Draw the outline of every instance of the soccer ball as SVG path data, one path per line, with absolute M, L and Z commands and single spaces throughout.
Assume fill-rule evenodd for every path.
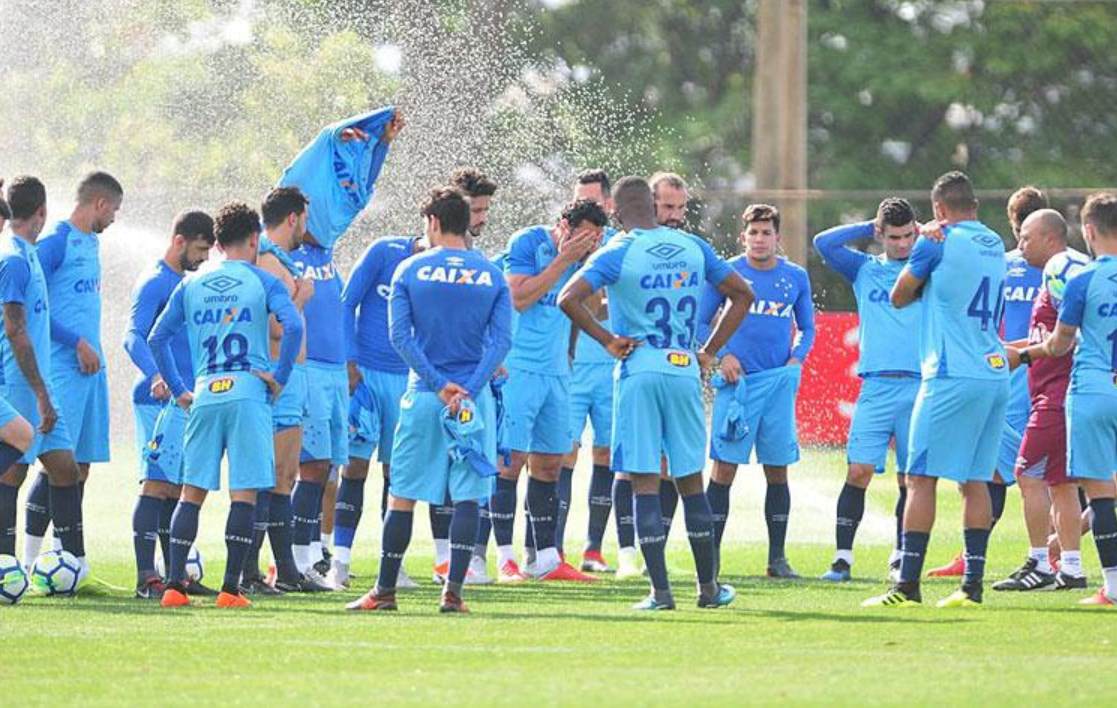
M 35 560 L 31 572 L 31 581 L 37 591 L 49 596 L 54 595 L 73 595 L 77 590 L 80 578 L 81 567 L 80 563 L 72 553 L 64 550 L 52 550 L 42 554 Z
M 14 605 L 22 598 L 29 586 L 28 577 L 22 566 L 15 557 L 8 555 L 0 555 L 0 604 Z
M 1090 263 L 1089 258 L 1085 255 L 1072 250 L 1068 250 L 1053 256 L 1044 268 L 1044 284 L 1056 302 L 1062 302 L 1067 282 L 1076 275 Z
M 196 545 L 191 547 L 186 563 L 186 573 L 188 578 L 196 582 L 200 582 L 204 576 L 204 569 L 202 556 Z M 157 574 L 162 578 L 167 578 L 167 572 L 161 552 L 156 552 L 154 560 L 154 567 Z

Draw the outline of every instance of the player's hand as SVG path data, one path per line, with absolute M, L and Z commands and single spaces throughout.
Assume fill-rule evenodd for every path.
M 363 377 L 356 362 L 351 361 L 347 363 L 348 386 L 349 394 L 352 395 L 356 389 L 363 381 Z
M 58 419 L 58 414 L 49 397 L 45 393 L 37 398 L 37 406 L 40 419 L 40 423 L 38 427 L 39 432 L 43 434 L 49 434 L 54 428 Z
M 397 109 L 392 118 L 386 126 L 381 140 L 386 143 L 391 143 L 398 135 L 406 125 L 405 119 L 401 111 Z
M 721 358 L 720 371 L 727 384 L 736 385 L 744 373 L 738 358 L 731 354 L 727 354 Z
M 1006 354 L 1010 371 L 1014 370 L 1020 366 L 1020 350 L 1013 347 L 1006 347 Z
M 620 359 L 626 359 L 641 343 L 640 341 L 629 337 L 615 335 L 606 346 L 606 350 L 614 357 Z
M 944 242 L 946 238 L 944 227 L 944 223 L 936 220 L 932 220 L 919 226 L 919 233 L 933 241 L 940 243 Z
M 84 374 L 89 375 L 97 373 L 101 368 L 101 360 L 98 354 L 88 342 L 84 339 L 79 339 L 76 348 L 76 352 L 80 371 Z
M 574 263 L 579 261 L 591 251 L 595 245 L 595 240 L 590 231 L 578 232 L 570 229 L 561 239 L 559 243 L 559 258 L 568 263 Z
M 492 377 L 494 380 L 508 377 L 508 371 L 505 366 L 502 364 L 497 367 L 497 368 Z
M 295 288 L 292 296 L 292 300 L 296 307 L 301 310 L 309 300 L 313 297 L 315 290 L 313 278 L 304 277 L 295 280 Z
M 160 374 L 155 374 L 150 387 L 150 395 L 155 399 L 161 401 L 166 401 L 170 399 L 171 395 L 169 387 Z
M 438 393 L 440 400 L 449 407 L 451 413 L 455 415 L 458 413 L 461 402 L 469 397 L 468 390 L 461 386 L 452 382 L 448 382 Z
M 339 136 L 342 142 L 349 142 L 354 140 L 361 141 L 368 141 L 369 137 L 367 132 L 357 127 L 350 127 L 342 130 Z
M 263 381 L 266 384 L 273 401 L 278 398 L 284 386 L 278 382 L 270 372 L 259 370 L 252 370 L 252 374 Z
M 708 353 L 705 349 L 701 349 L 697 352 L 697 356 L 700 369 L 703 374 L 708 374 L 717 363 L 717 358 L 715 355 Z
M 800 366 L 803 364 L 799 358 L 792 356 L 787 361 L 784 366 Z
M 186 391 L 176 398 L 176 404 L 185 411 L 189 411 L 194 400 L 194 395 L 190 391 Z

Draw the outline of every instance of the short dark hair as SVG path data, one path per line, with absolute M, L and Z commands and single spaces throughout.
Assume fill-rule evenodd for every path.
M 425 198 L 421 206 L 421 215 L 425 218 L 433 216 L 438 219 L 441 230 L 445 233 L 455 235 L 464 235 L 470 224 L 470 207 L 461 191 L 455 187 L 446 186 L 432 189 Z
M 780 229 L 780 211 L 773 205 L 759 203 L 748 205 L 742 215 L 742 220 L 744 224 L 751 224 L 757 222 L 772 221 L 775 232 L 779 233 Z
M 296 186 L 274 187 L 265 197 L 261 205 L 261 213 L 265 227 L 272 228 L 280 224 L 291 214 L 301 215 L 306 209 L 309 202 L 307 198 Z
M 581 172 L 576 179 L 577 184 L 581 185 L 600 184 L 603 195 L 609 196 L 611 188 L 611 182 L 606 171 L 602 169 L 592 169 Z
M 904 226 L 916 220 L 915 210 L 907 200 L 902 198 L 891 197 L 883 200 L 879 205 L 876 218 L 877 227 L 882 229 L 886 226 Z
M 603 208 L 596 202 L 585 199 L 581 199 L 570 203 L 563 209 L 561 218 L 566 221 L 572 229 L 576 228 L 587 221 L 596 226 L 605 226 L 608 222 L 608 218 Z
M 247 204 L 241 201 L 232 201 L 223 205 L 217 212 L 214 222 L 214 227 L 217 243 L 224 247 L 240 244 L 249 239 L 252 235 L 261 233 L 260 218 L 257 212 Z
M 1082 209 L 1081 216 L 1082 223 L 1091 225 L 1101 234 L 1106 237 L 1117 236 L 1117 194 L 1104 192 L 1092 194 L 1088 197 Z
M 103 171 L 95 171 L 86 175 L 80 182 L 77 189 L 77 201 L 85 205 L 97 198 L 106 196 L 119 199 L 123 197 L 124 191 L 122 186 L 118 180 L 108 173 Z
M 972 183 L 967 175 L 959 171 L 950 171 L 939 177 L 934 183 L 931 194 L 932 202 L 941 202 L 948 208 L 955 211 L 964 211 L 976 208 L 977 202 Z
M 215 242 L 214 225 L 214 219 L 205 212 L 198 209 L 189 209 L 181 212 L 175 217 L 172 227 L 172 235 L 182 235 L 187 241 L 204 240 L 211 245 Z
M 42 207 L 46 204 L 46 190 L 44 185 L 37 177 L 26 175 L 19 175 L 13 179 L 7 190 L 7 200 L 12 219 L 21 220 L 30 218 Z
M 653 174 L 649 179 L 650 187 L 654 195 L 661 184 L 665 184 L 680 190 L 689 191 L 688 185 L 685 179 L 676 173 L 664 171 L 660 171 Z
M 1025 219 L 1032 213 L 1041 209 L 1048 208 L 1049 204 L 1048 199 L 1040 189 L 1029 185 L 1016 190 L 1009 198 L 1007 206 L 1007 216 L 1014 234 L 1018 234 Z
M 475 167 L 461 167 L 454 170 L 450 176 L 450 184 L 468 197 L 492 196 L 498 189 L 497 183 Z

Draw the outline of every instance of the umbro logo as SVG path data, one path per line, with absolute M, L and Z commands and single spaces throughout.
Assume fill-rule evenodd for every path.
M 678 245 L 661 242 L 646 250 L 648 254 L 665 261 L 671 260 L 683 252 L 685 249 Z
M 243 282 L 227 275 L 222 274 L 215 277 L 202 281 L 202 285 L 207 288 L 219 294 L 223 294 L 236 287 L 240 286 Z
M 995 234 L 989 233 L 979 233 L 974 236 L 972 241 L 984 247 L 993 247 L 1001 242 L 1000 237 Z

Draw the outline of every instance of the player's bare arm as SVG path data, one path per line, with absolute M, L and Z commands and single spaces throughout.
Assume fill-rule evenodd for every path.
M 558 305 L 577 327 L 602 344 L 614 357 L 625 359 L 641 343 L 637 340 L 613 334 L 602 325 L 587 306 L 587 300 L 594 294 L 591 285 L 583 278 L 579 277 L 568 282 L 559 295 Z
M 20 303 L 5 303 L 3 307 L 4 331 L 7 337 L 20 370 L 35 394 L 41 420 L 39 427 L 40 433 L 49 433 L 54 427 L 58 417 L 38 368 L 33 349 L 27 332 L 24 306 Z
M 699 363 L 706 371 L 712 366 L 718 352 L 723 348 L 745 318 L 755 298 L 753 291 L 747 282 L 738 273 L 733 273 L 718 284 L 717 288 L 720 294 L 725 297 L 727 302 L 721 309 L 717 321 L 709 338 L 698 352 Z M 738 361 L 737 366 L 737 379 L 740 375 L 740 365 Z
M 1009 352 L 1010 366 L 1014 357 L 1018 363 L 1026 363 L 1027 359 L 1046 358 L 1057 358 L 1065 355 L 1074 349 L 1076 342 L 1078 328 L 1060 321 L 1058 321 L 1055 329 L 1043 342 L 1022 348 L 1010 347 Z
M 891 292 L 891 302 L 894 307 L 901 308 L 908 306 L 917 300 L 921 294 L 924 280 L 916 276 L 906 267 L 901 273 L 894 286 Z
M 597 238 L 588 230 L 567 231 L 558 243 L 558 256 L 538 275 L 511 275 L 507 278 L 512 297 L 513 305 L 518 312 L 522 312 L 533 305 L 549 291 L 568 268 L 586 256 L 596 244 Z

